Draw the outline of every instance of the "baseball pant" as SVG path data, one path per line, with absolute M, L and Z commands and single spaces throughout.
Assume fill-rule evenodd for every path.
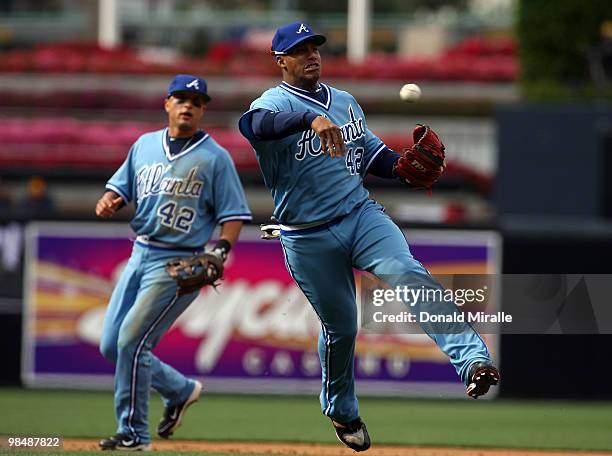
M 116 363 L 115 376 L 115 412 L 118 425 L 117 432 L 133 436 L 143 443 L 149 443 L 151 439 L 148 429 L 148 400 L 151 386 L 160 393 L 165 406 L 176 405 L 186 400 L 192 391 L 194 383 L 172 367 L 159 360 L 151 351 L 172 324 L 197 296 L 198 292 L 178 297 L 176 282 L 164 271 L 167 260 L 182 256 L 190 256 L 198 252 L 160 249 L 135 242 L 131 256 L 114 289 L 105 315 L 100 350 L 105 358 Z
M 403 234 L 399 228 L 383 211 L 383 207 L 370 199 L 338 221 L 328 224 L 322 228 L 281 232 L 281 240 L 288 270 L 311 304 L 321 322 L 318 347 L 322 370 L 322 388 L 320 399 L 323 413 L 341 423 L 352 421 L 359 416 L 358 402 L 355 394 L 354 377 L 354 362 L 355 340 L 358 331 L 356 293 L 353 268 L 367 271 L 385 279 L 391 278 L 393 286 L 404 284 L 412 286 L 416 284 L 438 289 L 443 288 L 412 255 Z M 454 324 L 442 333 L 429 325 L 421 325 L 423 329 L 449 358 L 461 378 L 466 383 L 469 369 L 473 362 L 490 361 L 490 355 L 484 342 L 469 324 Z M 451 302 L 439 302 L 436 313 L 447 314 L 457 312 L 456 306 Z M 411 309 L 418 312 L 422 302 Z

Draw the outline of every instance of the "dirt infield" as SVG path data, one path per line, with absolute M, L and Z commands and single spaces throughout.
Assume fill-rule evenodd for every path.
M 317 456 L 354 456 L 356 452 L 338 445 L 329 445 L 247 442 L 216 442 L 194 441 L 154 441 L 154 450 L 167 451 L 216 452 L 242 454 L 247 453 L 254 454 Z M 518 449 L 489 449 L 455 448 L 415 447 L 389 446 L 373 446 L 366 454 L 370 456 L 507 456 L 568 456 L 572 455 L 589 456 L 610 456 L 612 453 L 597 452 L 530 450 Z M 64 444 L 64 451 L 98 451 L 97 442 L 92 440 L 76 439 L 65 439 Z

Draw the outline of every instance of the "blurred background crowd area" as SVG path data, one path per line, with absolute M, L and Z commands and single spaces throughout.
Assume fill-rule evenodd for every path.
M 236 129 L 237 119 L 263 90 L 278 83 L 281 76 L 268 51 L 276 26 L 303 19 L 329 38 L 323 49 L 323 81 L 353 93 L 365 110 L 369 127 L 396 151 L 410 144 L 414 123 L 428 123 L 441 133 L 448 150 L 448 170 L 431 196 L 406 190 L 399 183 L 367 178 L 373 196 L 385 204 L 392 216 L 403 222 L 492 227 L 515 196 L 512 188 L 522 179 L 530 205 L 531 184 L 539 184 L 545 171 L 516 158 L 525 148 L 512 133 L 504 145 L 499 142 L 506 130 L 499 125 L 500 112 L 521 108 L 527 102 L 568 102 L 601 107 L 609 97 L 611 7 L 599 1 L 439 0 L 356 0 L 332 2 L 324 0 L 5 0 L 0 3 L 0 120 L 4 128 L 0 153 L 0 212 L 9 218 L 93 218 L 93 206 L 106 181 L 126 155 L 131 144 L 142 133 L 165 126 L 166 120 L 162 104 L 168 82 L 175 73 L 193 73 L 207 78 L 212 99 L 203 126 L 233 155 L 258 222 L 267 219 L 272 209 L 271 198 L 263 186 L 254 153 Z M 419 103 L 402 103 L 397 95 L 401 86 L 409 81 L 420 84 L 424 95 Z M 605 194 L 598 182 L 592 216 L 606 216 Z M 554 136 L 558 138 L 573 133 L 560 126 Z M 527 129 L 534 125 L 521 114 Z M 500 163 L 507 163 L 506 172 L 500 173 Z M 364 42 L 350 49 L 357 38 Z M 504 159 L 505 148 L 514 151 Z M 128 210 L 119 218 L 128 219 Z

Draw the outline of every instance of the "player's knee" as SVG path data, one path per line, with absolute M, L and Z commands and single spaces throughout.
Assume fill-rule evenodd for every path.
M 352 341 L 356 338 L 358 331 L 357 326 L 346 327 L 338 328 L 332 333 L 335 340 L 340 341 L 348 342 Z
M 143 329 L 139 323 L 133 320 L 129 321 L 126 319 L 121 325 L 118 332 L 117 343 L 117 350 L 120 356 L 136 349 L 136 347 L 142 344 L 141 350 L 146 349 L 150 349 L 150 338 L 146 339 L 143 333 Z
M 146 365 L 148 357 L 154 345 L 151 339 L 147 338 L 143 340 L 143 336 L 129 331 L 121 330 L 117 342 L 117 349 L 118 357 L 126 357 L 131 358 L 137 350 L 138 352 L 139 363 Z
M 393 276 L 401 276 L 409 274 L 413 275 L 414 274 L 420 275 L 421 274 L 428 274 L 427 271 L 422 264 L 408 253 L 400 253 L 386 258 L 377 265 L 374 272 L 378 276 L 384 275 Z
M 131 337 L 127 337 L 124 335 L 120 335 L 120 336 L 117 341 L 117 352 L 125 353 L 125 352 L 130 350 L 137 345 L 138 342 Z

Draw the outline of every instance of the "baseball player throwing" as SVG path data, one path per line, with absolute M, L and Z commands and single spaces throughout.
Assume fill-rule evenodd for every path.
M 417 284 L 435 289 L 442 287 L 413 256 L 401 231 L 384 212 L 383 207 L 372 200 L 363 185 L 363 178 L 368 173 L 385 178 L 398 178 L 411 187 L 430 188 L 444 169 L 444 146 L 430 127 L 420 125 L 414 130 L 415 144 L 401 155 L 391 150 L 368 129 L 363 111 L 353 96 L 320 82 L 321 60 L 318 48 L 327 40 L 305 23 L 297 22 L 279 28 L 273 38 L 271 51 L 282 73 L 283 82 L 260 95 L 238 122 L 240 130 L 254 148 L 267 186 L 271 192 L 275 203 L 274 217 L 280 222 L 280 237 L 288 270 L 313 307 L 321 322 L 318 348 L 322 369 L 322 388 L 320 399 L 324 415 L 330 417 L 338 438 L 347 446 L 357 451 L 367 450 L 371 442 L 366 427 L 360 417 L 353 373 L 357 317 L 353 268 L 367 271 L 384 279 L 396 277 L 399 284 Z M 445 333 L 438 333 L 431 327 L 423 325 L 425 331 L 449 357 L 472 397 L 483 395 L 499 380 L 499 373 L 493 365 L 485 343 L 469 325 L 460 325 Z M 447 314 L 458 311 L 454 303 L 437 303 L 437 311 Z
M 177 75 L 170 84 L 165 102 L 169 124 L 165 129 L 144 134 L 132 146 L 125 161 L 106 184 L 106 191 L 96 204 L 96 214 L 103 218 L 112 217 L 119 208 L 134 200 L 135 213 L 130 225 L 137 235 L 130 258 L 113 291 L 104 320 L 100 351 L 110 361 L 116 363 L 115 380 L 115 412 L 118 425 L 116 435 L 99 441 L 102 450 L 151 450 L 151 439 L 148 429 L 148 409 L 149 391 L 152 386 L 161 396 L 165 406 L 157 431 L 162 438 L 168 438 L 179 425 L 188 406 L 198 400 L 202 387 L 200 382 L 189 379 L 156 357 L 151 351 L 171 325 L 196 297 L 201 284 L 211 283 L 221 275 L 224 261 L 232 245 L 237 241 L 243 222 L 251 219 L 241 184 L 229 153 L 198 127 L 210 99 L 205 79 L 190 75 Z M 187 276 L 188 287 L 183 287 L 180 280 L 186 273 L 179 267 L 193 257 L 187 272 L 196 272 L 207 280 L 195 285 Z M 221 226 L 220 239 L 211 253 L 204 253 L 204 248 L 217 224 Z

